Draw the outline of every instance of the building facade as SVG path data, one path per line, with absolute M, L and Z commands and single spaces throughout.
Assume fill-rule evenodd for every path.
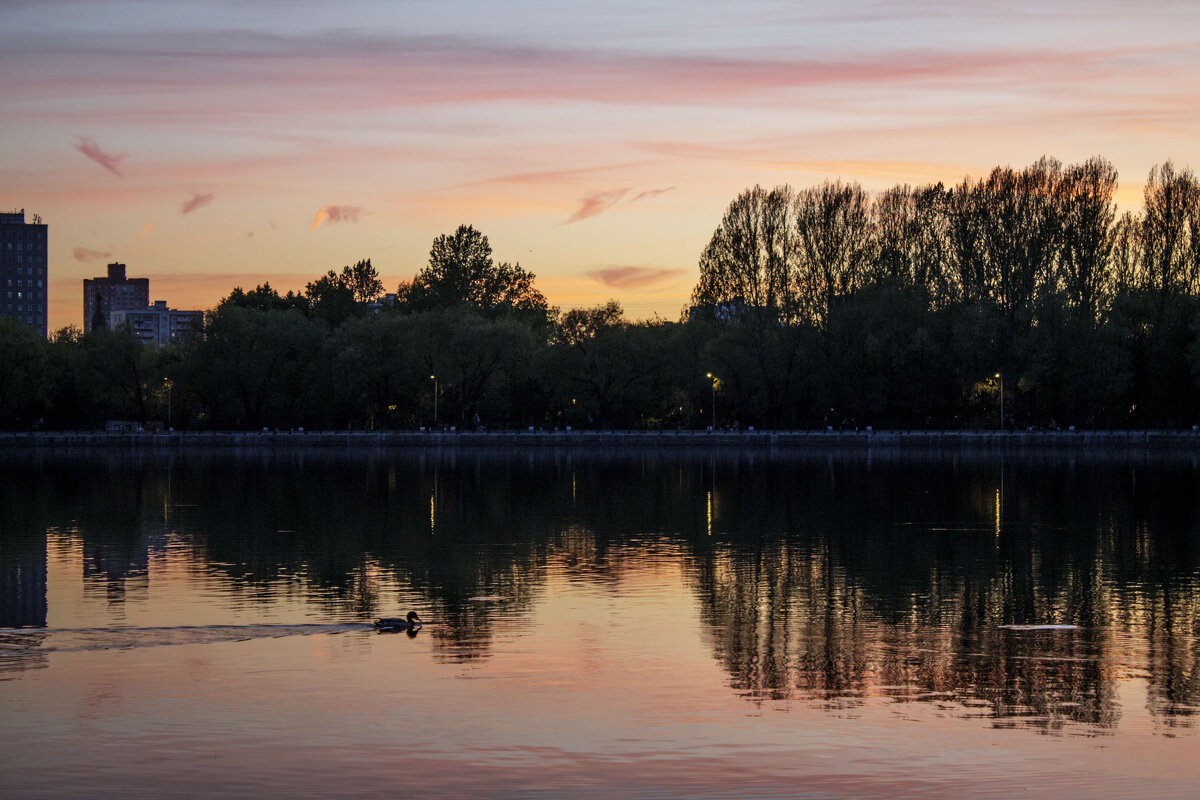
M 47 335 L 48 260 L 48 228 L 37 215 L 32 215 L 32 221 L 26 223 L 24 209 L 19 212 L 0 213 L 0 316 L 13 318 L 34 328 L 43 336 Z
M 203 329 L 203 311 L 180 310 L 168 308 L 166 301 L 156 301 L 151 307 L 134 310 L 121 309 L 111 312 L 108 325 L 114 329 L 126 325 L 138 340 L 161 347 L 169 343 L 176 342 L 200 335 Z
M 126 265 L 119 263 L 112 263 L 107 266 L 107 276 L 83 280 L 84 300 L 84 332 L 99 328 L 115 328 L 111 318 L 116 311 L 143 311 L 150 305 L 149 297 L 148 278 L 126 278 Z

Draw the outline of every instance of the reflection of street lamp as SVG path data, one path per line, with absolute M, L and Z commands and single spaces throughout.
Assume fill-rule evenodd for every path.
M 434 382 L 434 423 L 437 424 L 438 420 L 438 413 L 437 409 L 438 401 L 438 383 L 435 375 L 430 375 L 430 379 Z
M 717 378 L 710 372 L 706 374 L 712 381 L 712 428 L 715 432 L 716 428 L 715 401 L 715 391 L 717 383 Z
M 1002 373 L 997 372 L 994 377 L 999 380 L 1000 397 L 999 400 L 1000 425 L 1000 429 L 1004 430 L 1004 387 Z

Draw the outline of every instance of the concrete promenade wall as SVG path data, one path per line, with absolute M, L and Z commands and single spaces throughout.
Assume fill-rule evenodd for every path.
M 1189 431 L 1092 431 L 1068 432 L 915 431 L 834 432 L 804 431 L 709 432 L 703 431 L 445 432 L 267 432 L 150 432 L 132 433 L 72 432 L 0 433 L 0 453 L 21 449 L 64 449 L 97 448 L 167 450 L 201 448 L 275 449 L 279 448 L 440 448 L 510 447 L 527 448 L 747 448 L 751 449 L 862 448 L 966 449 L 1002 452 L 1122 449 L 1164 452 L 1200 452 L 1200 433 Z

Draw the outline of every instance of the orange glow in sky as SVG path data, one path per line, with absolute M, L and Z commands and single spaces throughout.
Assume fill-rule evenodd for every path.
M 840 176 L 875 192 L 897 183 L 954 182 L 1001 165 L 1024 166 L 1047 154 L 1070 164 L 1103 154 L 1121 173 L 1120 203 L 1136 210 L 1143 181 L 1154 163 L 1200 166 L 1200 49 L 1194 45 L 1200 9 L 1186 2 L 983 2 L 960 6 L 859 0 L 835 6 L 761 0 L 737 4 L 662 2 L 579 4 L 443 2 L 290 3 L 286 15 L 270 4 L 51 0 L 0 7 L 0 208 L 37 212 L 50 227 L 50 329 L 82 322 L 82 279 L 102 274 L 107 261 L 125 262 L 131 276 L 150 278 L 151 296 L 182 308 L 209 308 L 236 285 L 297 289 L 327 271 L 370 257 L 390 290 L 424 266 L 433 237 L 470 223 L 488 235 L 497 259 L 522 264 L 551 302 L 567 308 L 619 299 L 631 317 L 677 317 L 695 284 L 697 259 L 731 198 L 752 184 L 805 186 Z

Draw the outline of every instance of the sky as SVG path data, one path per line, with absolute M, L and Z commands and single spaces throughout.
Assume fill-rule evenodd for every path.
M 82 279 L 103 274 L 109 261 L 126 263 L 130 277 L 149 277 L 151 296 L 178 308 L 211 308 L 235 286 L 299 290 L 325 272 L 369 257 L 390 292 L 425 266 L 433 238 L 468 223 L 488 236 L 497 260 L 521 263 L 551 303 L 565 309 L 619 300 L 630 318 L 678 318 L 696 282 L 698 258 L 730 201 L 750 185 L 807 187 L 831 178 L 857 182 L 873 194 L 898 183 L 956 182 L 1003 164 L 1020 168 L 1047 154 L 1069 164 L 1102 154 L 1120 170 L 1122 206 L 1137 211 L 1146 174 L 1163 160 L 1200 169 L 1200 7 L 1193 2 L 1015 1 L 984 2 L 619 0 L 596 3 L 542 0 L 329 2 L 273 0 L 238 2 L 0 0 L 0 210 L 38 213 L 50 228 L 50 330 L 82 322 Z

